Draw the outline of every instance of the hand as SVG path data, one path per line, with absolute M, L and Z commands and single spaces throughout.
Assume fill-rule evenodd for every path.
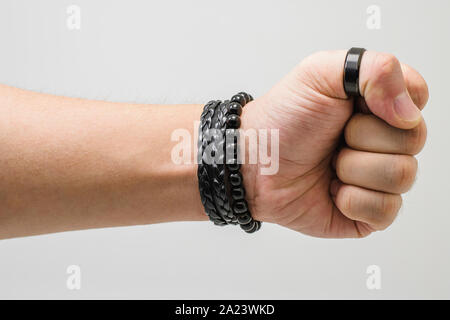
M 255 219 L 276 223 L 312 236 L 340 238 L 347 237 L 364 237 L 375 231 L 385 229 L 393 222 L 401 205 L 401 195 L 411 187 L 416 176 L 417 162 L 413 156 L 422 149 L 426 138 L 426 127 L 420 112 L 428 100 L 428 88 L 422 77 L 408 65 L 401 64 L 393 55 L 366 51 L 362 60 L 360 72 L 360 91 L 364 99 L 358 99 L 357 106 L 362 112 L 353 114 L 353 99 L 347 99 L 343 87 L 343 68 L 346 51 L 318 52 L 307 58 L 265 95 L 246 105 L 242 118 L 242 128 L 256 128 L 279 129 L 279 172 L 274 175 L 260 175 L 259 165 L 242 165 L 249 206 Z

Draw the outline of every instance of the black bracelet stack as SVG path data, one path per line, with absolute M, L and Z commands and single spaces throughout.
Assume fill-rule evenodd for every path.
M 244 231 L 252 233 L 260 229 L 262 223 L 253 219 L 245 199 L 245 189 L 243 185 L 243 178 L 240 172 L 239 145 L 239 137 L 240 117 L 243 107 L 254 98 L 249 94 L 241 92 L 224 102 L 218 101 L 211 101 L 206 104 L 203 111 L 199 128 L 198 155 L 198 175 L 200 194 L 205 210 L 211 221 L 218 225 L 239 224 Z

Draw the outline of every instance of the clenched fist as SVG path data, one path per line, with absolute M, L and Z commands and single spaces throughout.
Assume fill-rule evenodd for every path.
M 387 227 L 392 223 L 401 205 L 401 195 L 411 187 L 417 170 L 417 163 L 414 157 L 423 147 L 426 136 L 426 128 L 420 112 L 428 98 L 427 85 L 419 74 L 390 55 L 367 51 L 362 58 L 359 81 L 360 91 L 364 98 L 348 99 L 343 89 L 343 73 L 346 51 L 319 52 L 307 58 L 269 92 L 246 105 L 241 116 L 241 129 L 279 129 L 279 154 L 278 173 L 270 175 L 260 175 L 262 165 L 243 164 L 241 169 L 246 190 L 246 198 L 255 219 L 279 224 L 306 234 L 319 237 L 362 237 Z M 99 101 L 56 96 L 0 85 L 0 171 L 2 175 L 0 182 L 0 239 L 80 229 L 178 221 L 196 221 L 207 220 L 198 190 L 197 163 L 173 161 L 174 133 L 182 131 L 184 137 L 193 136 L 197 128 L 193 125 L 200 117 L 203 105 L 148 105 Z M 190 149 L 192 140 L 187 139 L 186 148 Z
M 364 237 L 375 231 L 385 229 L 393 222 L 402 204 L 401 194 L 409 190 L 414 181 L 418 164 L 414 157 L 422 148 L 426 139 L 426 127 L 420 111 L 428 101 L 428 89 L 424 80 L 417 71 L 398 61 L 393 55 L 368 51 L 362 57 L 359 84 L 362 98 L 348 100 L 343 87 L 343 73 L 346 51 L 328 51 L 314 54 L 302 61 L 297 67 L 266 94 L 247 105 L 242 116 L 242 128 L 280 129 L 279 172 L 274 175 L 261 175 L 258 165 L 243 164 L 243 169 L 248 200 L 253 217 L 258 220 L 276 223 L 312 236 L 340 238 L 349 237 Z

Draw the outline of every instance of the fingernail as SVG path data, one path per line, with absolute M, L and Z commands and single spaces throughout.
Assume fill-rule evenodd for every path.
M 331 181 L 330 186 L 330 193 L 332 196 L 336 196 L 339 188 L 340 182 L 336 179 L 335 179 Z
M 419 110 L 412 101 L 411 99 L 405 91 L 398 96 L 394 99 L 394 110 L 398 117 L 402 120 L 410 122 L 418 121 L 421 117 L 421 114 Z

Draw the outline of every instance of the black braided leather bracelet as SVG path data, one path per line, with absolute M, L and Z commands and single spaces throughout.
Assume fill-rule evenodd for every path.
M 260 229 L 262 223 L 253 219 L 245 199 L 245 190 L 242 176 L 240 172 L 240 162 L 238 158 L 240 118 L 243 106 L 253 99 L 249 94 L 242 92 L 223 102 L 217 101 L 211 101 L 204 107 L 199 128 L 199 162 L 198 173 L 200 193 L 205 210 L 210 219 L 217 225 L 239 224 L 244 231 L 251 233 Z
M 226 160 L 225 155 L 225 146 L 226 138 L 225 140 L 226 128 L 226 108 L 229 101 L 225 101 L 218 106 L 217 111 L 217 117 L 211 126 L 214 128 L 214 140 L 213 138 L 214 149 L 218 151 L 217 162 L 211 164 L 212 173 L 211 177 L 214 203 L 216 204 L 217 209 L 225 221 L 229 224 L 237 224 L 237 218 L 234 214 L 230 204 L 225 183 L 226 175 L 226 168 L 225 164 Z
M 213 189 L 211 183 L 210 175 L 206 159 L 207 155 L 204 151 L 211 141 L 212 135 L 210 131 L 213 124 L 213 118 L 217 116 L 217 109 L 221 102 L 219 101 L 210 101 L 205 106 L 201 115 L 199 128 L 198 151 L 198 168 L 197 173 L 201 200 L 206 213 L 212 222 L 217 225 L 222 226 L 227 224 L 218 211 L 213 198 L 212 191 Z

